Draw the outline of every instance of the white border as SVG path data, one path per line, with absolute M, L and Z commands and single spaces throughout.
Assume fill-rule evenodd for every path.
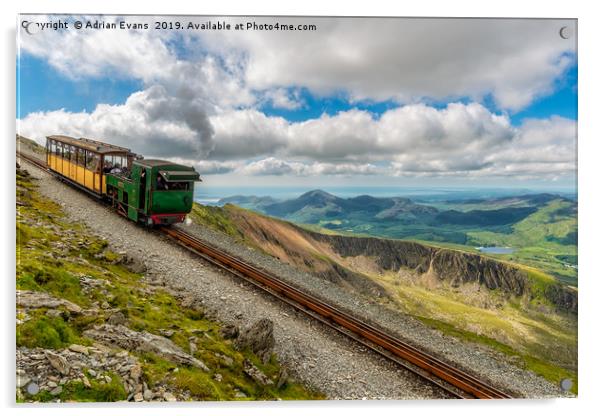
M 87 1 L 59 0 L 47 1 L 21 0 L 10 4 L 2 3 L 3 62 L 2 75 L 4 98 L 0 103 L 4 129 L 1 188 L 4 196 L 0 218 L 8 229 L 3 233 L 2 262 L 4 266 L 2 294 L 2 318 L 3 340 L 0 344 L 3 371 L 0 378 L 0 393 L 5 414 L 26 414 L 42 412 L 46 415 L 106 415 L 107 412 L 153 415 L 164 415 L 168 412 L 183 415 L 203 413 L 220 414 L 268 415 L 275 414 L 300 415 L 342 412 L 353 415 L 377 411 L 386 414 L 412 413 L 458 415 L 506 415 L 510 413 L 543 413 L 547 415 L 592 414 L 602 395 L 597 391 L 600 381 L 601 365 L 594 352 L 599 348 L 600 334 L 598 298 L 602 295 L 601 278 L 598 272 L 600 265 L 596 260 L 599 256 L 600 218 L 602 204 L 599 183 L 601 162 L 599 121 L 602 117 L 599 101 L 601 69 L 599 41 L 602 23 L 593 2 L 551 1 L 530 3 L 523 0 L 507 0 L 494 3 L 472 0 L 401 2 L 374 0 L 352 3 L 348 1 L 330 2 L 322 0 L 284 1 L 236 1 L 196 2 L 181 0 L 107 0 Z M 98 406 L 84 409 L 83 405 L 38 408 L 14 406 L 14 279 L 14 171 L 15 97 L 15 35 L 16 15 L 20 13 L 99 13 L 283 15 L 388 16 L 532 17 L 579 18 L 579 259 L 580 283 L 579 383 L 580 397 L 575 400 L 484 402 L 358 402 L 207 404 L 192 406 L 117 407 L 113 408 Z

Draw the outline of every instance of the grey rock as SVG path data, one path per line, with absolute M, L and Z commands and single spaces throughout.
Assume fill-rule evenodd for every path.
M 52 367 L 56 369 L 60 374 L 65 375 L 69 374 L 70 366 L 66 359 L 62 356 L 54 353 L 50 351 L 46 350 L 45 355 L 48 360 L 52 366 Z
M 132 351 L 143 352 L 151 352 L 170 360 L 180 364 L 193 366 L 208 372 L 209 368 L 200 360 L 188 354 L 170 340 L 164 337 L 149 333 L 145 331 L 141 332 L 134 331 L 122 325 L 116 325 L 105 324 L 94 327 L 93 329 L 84 331 L 84 336 L 94 339 L 100 342 Z
M 75 344 L 73 344 L 69 346 L 69 350 L 87 355 L 89 355 L 89 351 L 87 347 L 81 345 Z
M 246 358 L 243 363 L 243 371 L 256 382 L 261 385 L 265 386 L 266 385 L 272 385 L 273 381 L 266 375 L 248 360 Z
M 127 319 L 123 312 L 119 311 L 114 313 L 107 319 L 107 323 L 111 324 L 112 325 L 124 325 L 127 321 Z
M 165 392 L 163 395 L 164 400 L 168 402 L 173 402 L 177 401 L 176 397 L 170 392 Z
M 136 402 L 140 402 L 144 401 L 144 397 L 142 393 L 136 393 L 133 397 L 134 401 Z
M 276 386 L 279 389 L 288 382 L 288 373 L 284 367 L 281 367 L 278 376 L 278 380 Z
M 143 261 L 136 257 L 131 255 L 126 254 L 122 257 L 120 262 L 130 271 L 134 273 L 144 273 L 147 271 L 147 267 Z
M 46 308 L 55 309 L 61 306 L 65 307 L 70 312 L 76 314 L 81 313 L 82 309 L 81 307 L 74 303 L 66 300 L 57 298 L 47 293 L 43 292 L 24 290 L 17 290 L 16 293 L 17 306 L 34 309 L 41 308 Z
M 275 342 L 273 331 L 273 323 L 270 319 L 263 318 L 241 332 L 235 343 L 235 346 L 240 349 L 248 348 L 261 358 L 264 363 L 268 362 L 271 356 Z
M 135 381 L 137 383 L 139 380 L 142 374 L 142 368 L 140 364 L 138 363 L 136 363 L 130 370 L 130 375 L 131 379 Z
M 17 375 L 16 382 L 16 387 L 18 388 L 22 388 L 26 386 L 31 380 L 30 378 L 25 376 L 19 375 Z
M 164 336 L 168 338 L 169 338 L 174 335 L 175 331 L 170 329 L 159 329 L 159 333 Z
M 143 397 L 145 401 L 149 401 L 153 399 L 154 395 L 152 391 L 149 389 L 145 389 L 143 395 Z
M 216 356 L 219 358 L 223 361 L 224 361 L 225 365 L 229 367 L 233 365 L 234 361 L 231 357 L 225 355 L 220 353 L 216 353 Z
M 55 309 L 50 309 L 46 311 L 46 315 L 51 318 L 58 318 L 63 316 L 63 312 L 59 310 Z
M 56 396 L 62 393 L 63 389 L 63 387 L 62 386 L 58 386 L 51 390 L 50 393 L 51 395 Z
M 238 391 L 236 392 L 234 397 L 237 398 L 246 398 L 247 396 L 244 392 Z

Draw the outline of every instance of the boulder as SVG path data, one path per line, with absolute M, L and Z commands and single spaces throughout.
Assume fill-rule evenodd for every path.
M 142 352 L 149 352 L 154 353 L 173 362 L 180 364 L 193 366 L 208 372 L 208 367 L 200 360 L 183 351 L 180 347 L 167 338 L 146 332 L 137 332 L 123 325 L 102 324 L 91 329 L 84 331 L 83 335 L 99 342 L 131 351 Z
M 17 290 L 16 295 L 17 305 L 20 307 L 32 309 L 44 308 L 55 309 L 61 306 L 65 307 L 70 313 L 78 314 L 82 311 L 81 307 L 74 303 L 63 299 L 57 298 L 47 293 L 43 292 L 24 290 Z
M 248 348 L 266 363 L 269 361 L 275 342 L 273 331 L 273 323 L 270 319 L 263 318 L 241 332 L 235 343 L 235 346 L 240 349 Z
M 143 273 L 147 271 L 147 268 L 144 262 L 136 257 L 131 256 L 126 254 L 121 259 L 120 263 L 124 265 L 127 269 L 133 273 Z
M 66 359 L 62 356 L 54 353 L 50 351 L 46 350 L 44 353 L 52 367 L 56 369 L 60 374 L 65 375 L 69 374 L 70 366 Z

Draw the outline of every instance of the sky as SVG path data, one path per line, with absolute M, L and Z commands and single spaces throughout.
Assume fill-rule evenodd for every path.
M 144 156 L 164 158 L 196 167 L 207 186 L 416 186 L 570 188 L 575 186 L 577 130 L 577 66 L 575 20 L 343 18 L 289 18 L 106 16 L 21 16 L 21 21 L 35 22 L 18 31 L 17 82 L 17 132 L 43 143 L 46 135 L 57 134 L 93 138 L 128 147 Z M 315 25 L 315 30 L 154 30 L 157 19 L 171 26 L 212 22 L 272 24 Z M 148 29 L 74 29 L 74 21 L 148 23 Z M 36 24 L 67 20 L 70 28 L 54 30 Z M 571 36 L 560 37 L 561 27 Z

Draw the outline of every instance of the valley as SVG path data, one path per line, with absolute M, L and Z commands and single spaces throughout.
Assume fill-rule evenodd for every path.
M 577 287 L 577 202 L 568 196 L 550 193 L 497 196 L 480 199 L 469 197 L 454 200 L 451 194 L 448 199 L 420 197 L 416 200 L 403 197 L 374 197 L 366 195 L 349 198 L 341 198 L 320 190 L 313 190 L 296 198 L 279 201 L 269 197 L 235 196 L 221 199 L 218 205 L 233 204 L 298 224 L 309 230 L 343 235 L 370 236 L 417 241 L 442 247 L 454 248 L 473 253 L 479 252 L 478 248 L 491 257 L 536 268 L 567 284 Z M 507 248 L 500 253 L 495 250 L 487 250 L 488 246 Z

